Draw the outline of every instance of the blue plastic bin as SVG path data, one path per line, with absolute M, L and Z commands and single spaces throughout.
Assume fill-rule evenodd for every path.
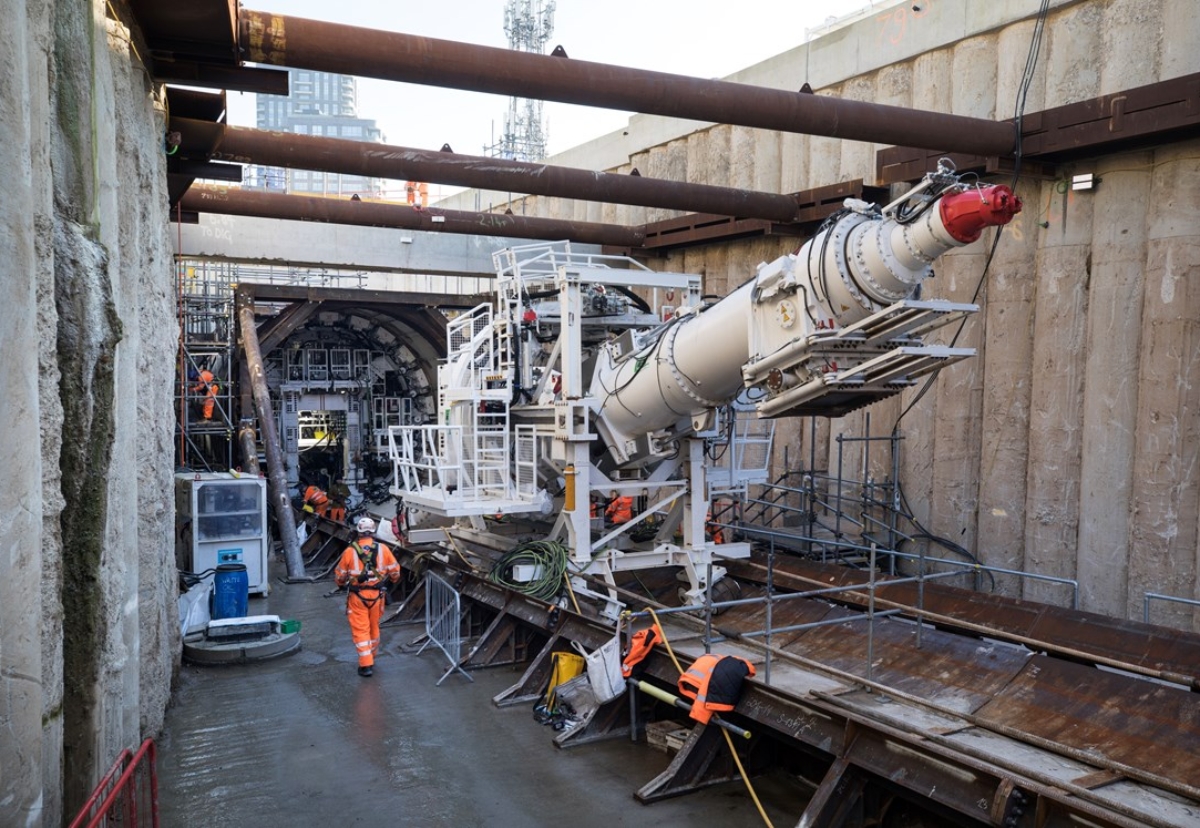
M 247 569 L 244 564 L 221 564 L 216 569 L 215 575 L 211 617 L 215 620 L 220 619 L 246 617 L 248 608 L 248 578 Z

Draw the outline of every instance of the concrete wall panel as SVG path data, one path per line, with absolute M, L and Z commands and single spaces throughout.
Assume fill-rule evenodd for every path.
M 1055 107 L 1087 99 L 1100 94 L 1100 70 L 1103 45 L 1102 28 L 1104 20 L 1103 3 L 1085 3 L 1065 9 L 1062 13 L 1052 16 L 1047 24 L 1042 49 L 1047 68 L 1045 75 L 1047 83 L 1044 107 Z
M 1200 245 L 1194 231 L 1200 224 L 1200 144 L 1191 142 L 1156 153 L 1149 212 L 1140 356 L 1141 391 L 1138 398 L 1133 478 L 1137 483 L 1131 502 L 1131 522 L 1128 613 L 1138 613 L 1144 592 L 1194 598 L 1197 592 L 1196 570 L 1198 477 L 1197 464 L 1200 459 L 1200 330 Z M 1192 627 L 1194 614 L 1177 604 L 1155 606 L 1155 622 Z
M 1038 281 L 1035 323 L 1030 427 L 1025 569 L 1045 575 L 1067 578 L 1075 577 L 1079 512 L 1079 477 L 1081 445 L 1085 326 L 1088 305 L 1089 251 L 1086 245 L 1065 244 L 1041 248 L 1037 260 Z M 1023 588 L 1024 597 L 1063 604 L 1064 588 L 1041 581 L 1028 581 Z
M 0 822 L 17 825 L 40 824 L 44 808 L 43 784 L 57 782 L 56 762 L 62 754 L 44 735 L 53 736 L 61 725 L 57 703 L 61 696 L 61 672 L 56 678 L 53 665 L 58 664 L 52 644 L 46 660 L 42 653 L 48 643 L 43 635 L 45 565 L 53 576 L 60 570 L 59 550 L 52 547 L 46 561 L 37 542 L 42 537 L 43 505 L 39 363 L 47 348 L 38 330 L 41 280 L 46 270 L 37 237 L 50 208 L 42 185 L 50 165 L 43 142 L 27 164 L 7 164 L 6 198 L 0 200 L 0 230 L 7 250 L 0 269 L 6 289 L 0 312 L 0 338 L 5 356 L 5 393 L 0 396 L 0 415 L 8 428 L 6 487 L 14 496 L 10 507 L 0 514 L 0 723 Z M 8 147 L 31 147 L 48 119 L 46 89 L 47 48 L 44 4 L 0 0 L 0 14 L 14 29 L 0 57 L 0 137 Z
M 1034 337 L 1034 311 L 1037 283 L 1026 263 L 1035 257 L 1038 234 L 1036 212 L 1043 188 L 1035 183 L 1025 183 L 1016 190 L 1025 203 L 1025 211 L 1005 229 L 990 266 L 982 295 L 981 322 L 984 326 L 979 475 L 979 555 L 1000 568 L 1019 570 L 1024 565 L 1026 472 L 1029 456 L 1029 426 L 1032 379 L 1030 368 Z M 1011 576 L 996 576 L 997 591 L 1007 595 L 1019 595 L 1021 585 Z
M 1147 215 L 1151 189 L 1152 154 L 1114 156 L 1097 165 L 1096 172 L 1103 180 L 1094 197 L 1092 259 L 1085 369 L 1078 576 L 1081 587 L 1081 608 L 1119 616 L 1125 612 L 1129 556 L 1128 505 L 1136 483 L 1132 475 L 1138 397 L 1141 392 L 1139 372 Z

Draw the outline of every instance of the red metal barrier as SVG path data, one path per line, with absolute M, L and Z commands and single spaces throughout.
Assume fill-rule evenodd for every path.
M 68 828 L 97 828 L 101 826 L 120 826 L 124 828 L 138 828 L 143 825 L 155 828 L 159 825 L 155 760 L 155 745 L 152 739 L 145 739 L 135 755 L 128 749 L 123 750 Z

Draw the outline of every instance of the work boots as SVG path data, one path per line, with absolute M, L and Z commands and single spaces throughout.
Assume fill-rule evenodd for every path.
M 373 672 L 373 668 L 370 666 L 359 666 L 358 669 L 358 674 L 363 677 L 368 677 L 372 676 Z

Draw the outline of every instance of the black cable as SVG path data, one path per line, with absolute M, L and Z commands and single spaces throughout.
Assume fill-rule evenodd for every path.
M 627 297 L 638 309 L 644 313 L 653 313 L 652 309 L 646 301 L 628 288 L 617 285 L 609 285 L 610 288 Z
M 1049 0 L 1041 0 L 1040 6 L 1031 40 L 1023 75 L 1018 91 L 1014 119 L 1016 133 L 1012 185 L 1014 192 L 1018 182 L 1022 160 L 1022 124 L 1028 89 L 1032 83 L 1046 18 L 1049 10 Z M 994 256 L 1004 229 L 1004 225 L 1000 225 L 985 262 L 985 266 L 972 295 L 972 303 L 975 303 L 985 283 Z M 940 371 L 938 368 L 932 372 L 918 393 L 897 418 L 893 426 L 892 435 L 896 436 L 900 422 L 925 394 Z M 965 327 L 967 317 L 963 317 L 950 343 L 950 347 L 954 346 Z
M 965 558 L 976 566 L 983 566 L 982 561 L 975 555 L 959 544 L 945 537 L 936 535 L 928 530 L 917 518 L 912 510 L 902 486 L 897 482 L 896 488 L 903 508 L 902 516 L 916 527 L 919 531 L 912 536 L 913 539 L 923 539 L 937 544 Z M 995 581 L 994 574 L 989 571 L 987 573 L 990 582 L 989 591 L 995 591 Z

